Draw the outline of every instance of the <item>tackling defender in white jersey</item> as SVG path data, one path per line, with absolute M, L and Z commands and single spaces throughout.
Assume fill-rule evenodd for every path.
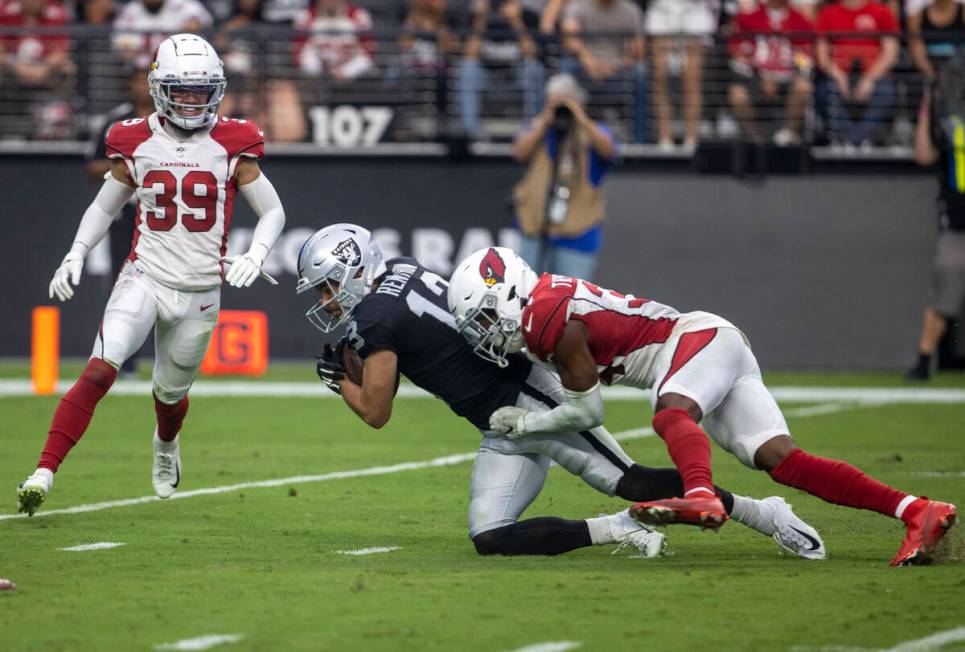
M 188 393 L 202 361 L 219 312 L 221 278 L 234 287 L 249 287 L 259 275 L 263 264 L 284 226 L 285 218 L 280 198 L 257 164 L 264 151 L 263 133 L 252 123 L 217 116 L 226 85 L 223 66 L 212 46 L 194 34 L 179 34 L 162 41 L 150 66 L 149 81 L 157 112 L 114 124 L 104 142 L 113 164 L 100 191 L 83 216 L 72 246 L 50 282 L 50 296 L 66 302 L 79 282 L 85 255 L 104 237 L 115 215 L 133 194 L 137 200 L 136 228 L 130 256 L 117 277 L 86 369 L 58 405 L 37 470 L 18 487 L 19 510 L 32 515 L 48 496 L 56 470 L 87 428 L 96 405 L 112 385 L 123 362 L 143 344 L 151 329 L 155 329 L 155 363 L 152 377 L 157 423 L 153 439 L 154 457 L 152 480 L 156 494 L 163 499 L 175 494 L 180 478 L 179 432 L 188 409 Z M 234 199 L 239 191 L 259 217 L 250 248 L 244 255 L 225 257 Z

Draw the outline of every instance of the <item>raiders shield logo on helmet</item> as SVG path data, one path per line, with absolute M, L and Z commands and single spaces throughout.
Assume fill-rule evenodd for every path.
M 361 261 L 361 252 L 356 241 L 350 238 L 338 244 L 333 250 L 332 255 L 341 262 L 350 267 L 357 266 Z
M 506 266 L 504 260 L 494 248 L 490 248 L 479 264 L 479 272 L 484 281 L 487 286 L 491 287 L 497 283 L 502 283 L 505 279 Z

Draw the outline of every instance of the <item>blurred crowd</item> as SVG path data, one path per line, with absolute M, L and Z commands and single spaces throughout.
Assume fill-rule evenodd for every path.
M 356 130 L 351 120 L 333 126 L 333 112 L 317 112 L 317 107 L 385 105 L 393 107 L 392 138 L 416 140 L 461 134 L 476 141 L 508 137 L 543 108 L 545 80 L 559 71 L 571 74 L 588 92 L 588 111 L 612 124 L 620 141 L 654 144 L 666 151 L 693 149 L 702 138 L 727 136 L 791 146 L 806 140 L 854 152 L 908 138 L 919 98 L 941 61 L 965 44 L 965 0 L 476 0 L 0 0 L 0 138 L 73 139 L 95 129 L 95 120 L 125 98 L 131 71 L 145 70 L 155 45 L 167 34 L 189 31 L 204 34 L 219 50 L 230 77 L 224 114 L 256 119 L 276 142 L 310 141 L 318 128 Z

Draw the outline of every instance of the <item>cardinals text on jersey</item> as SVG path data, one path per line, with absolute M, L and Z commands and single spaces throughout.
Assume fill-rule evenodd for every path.
M 172 288 L 195 291 L 220 285 L 222 270 L 220 259 L 225 253 L 237 186 L 234 176 L 239 157 L 262 158 L 264 151 L 263 133 L 250 121 L 219 118 L 211 129 L 198 130 L 184 141 L 178 141 L 165 132 L 156 113 L 144 118 L 135 118 L 116 123 L 107 135 L 105 145 L 109 158 L 125 160 L 137 201 L 136 228 L 130 256 L 135 265 L 157 281 Z

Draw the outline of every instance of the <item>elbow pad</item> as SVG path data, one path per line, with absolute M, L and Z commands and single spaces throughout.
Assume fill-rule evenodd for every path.
M 264 261 L 283 230 L 285 222 L 284 210 L 280 199 L 275 189 L 263 172 L 255 180 L 239 188 L 240 192 L 259 219 L 253 233 L 251 245 L 248 252 L 258 256 Z
M 588 390 L 582 391 L 564 390 L 566 401 L 560 405 L 548 411 L 536 412 L 529 412 L 525 417 L 525 432 L 578 432 L 602 425 L 604 414 L 602 396 L 599 382 Z
M 84 256 L 95 246 L 99 243 L 109 229 L 114 217 L 128 201 L 133 194 L 135 189 L 119 181 L 109 173 L 105 177 L 105 181 L 97 195 L 85 212 L 79 225 L 71 251 Z

